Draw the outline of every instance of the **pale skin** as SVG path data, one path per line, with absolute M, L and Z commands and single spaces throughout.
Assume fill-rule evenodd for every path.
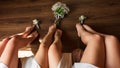
M 78 33 L 78 37 L 81 38 L 82 42 L 87 45 L 85 49 L 82 57 L 80 61 L 82 63 L 88 63 L 92 64 L 101 68 L 118 68 L 120 67 L 119 63 L 120 65 L 120 44 L 118 40 L 115 36 L 111 35 L 107 35 L 99 33 L 95 31 L 87 25 L 83 25 L 83 26 L 79 24 L 76 24 L 76 28 Z M 42 41 L 39 49 L 35 57 L 35 58 L 39 64 L 40 64 L 42 68 L 57 68 L 57 66 L 59 62 L 62 57 L 62 44 L 60 39 L 61 37 L 61 33 L 62 31 L 57 29 L 55 25 L 53 25 L 49 28 L 48 32 L 43 39 L 43 41 Z M 52 39 L 54 39 L 53 43 L 52 40 Z M 54 30 L 56 29 L 56 31 Z M 58 36 L 57 34 L 58 32 Z M 45 60 L 47 61 L 44 61 Z
M 82 57 L 80 61 L 81 62 L 83 62 L 93 64 L 101 68 L 119 68 L 120 66 L 120 43 L 118 39 L 114 36 L 112 35 L 108 35 L 100 33 L 99 33 L 95 31 L 90 27 L 87 25 L 83 25 L 83 26 L 79 24 L 76 24 L 76 28 L 77 28 L 78 35 L 81 39 L 83 42 L 83 43 L 87 45 Z
M 58 29 L 56 29 L 56 25 L 55 24 L 51 26 L 50 25 L 48 32 L 43 39 L 37 52 L 35 56 L 36 61 L 40 64 L 41 68 L 57 68 L 57 66 L 62 56 L 62 44 L 60 39 L 62 34 L 62 31 Z
M 60 55 L 61 57 L 62 46 L 60 38 L 61 38 L 62 32 L 61 30 L 57 29 L 56 30 L 56 26 L 55 24 L 53 25 L 49 28 L 49 30 L 47 34 L 44 38 L 42 43 L 41 43 L 38 51 L 36 55 L 35 56 L 36 61 L 42 66 L 40 67 L 47 68 L 48 68 L 48 65 L 44 65 L 45 63 L 50 64 L 48 63 L 54 61 L 54 63 L 51 63 L 49 67 L 52 68 L 56 68 L 56 67 L 59 62 L 61 58 Z M 31 27 L 27 27 L 25 31 L 25 32 L 11 36 L 10 38 L 6 38 L 1 42 L 0 47 L 0 58 L 1 62 L 8 66 L 10 68 L 17 68 L 18 64 L 18 49 L 24 47 L 33 41 L 37 36 L 38 35 L 36 31 L 30 34 L 30 35 L 28 34 L 32 31 L 33 27 L 33 26 Z M 59 52 L 55 49 L 58 48 L 59 48 L 59 46 L 61 50 Z M 52 39 L 54 32 L 55 34 L 55 35 L 53 39 L 55 40 L 53 42 Z M 55 57 L 51 56 L 54 55 L 53 51 L 55 51 L 56 55 L 55 53 L 56 56 Z M 50 59 L 57 58 L 54 60 L 48 60 L 50 61 L 46 60 L 49 58 Z M 49 52 L 48 50 L 49 47 Z M 57 65 L 54 65 L 55 64 Z
M 8 38 L 3 39 L 1 43 L 0 44 L 0 62 L 1 62 L 8 66 L 8 68 L 18 68 L 18 49 L 24 47 L 32 42 L 37 36 L 38 35 L 36 31 L 31 33 L 32 34 L 29 34 L 32 30 L 34 27 L 34 26 L 30 27 L 27 27 L 25 31 L 25 32 L 14 35 Z
M 92 64 L 101 68 L 119 68 L 120 66 L 120 45 L 119 41 L 116 37 L 112 35 L 108 35 L 100 33 L 99 33 L 95 31 L 90 27 L 88 25 L 84 25 L 76 24 L 76 28 L 78 33 L 78 37 L 81 38 L 82 42 L 87 45 L 85 49 L 82 57 L 80 61 L 81 62 L 88 63 Z M 50 26 L 48 32 L 43 39 L 37 52 L 34 58 L 36 58 L 35 59 L 41 67 L 42 68 L 57 68 L 57 66 L 62 57 L 62 44 L 61 40 L 62 32 L 60 29 L 57 29 L 55 24 Z M 3 39 L 3 40 L 0 45 L 0 56 L 1 62 L 2 62 L 8 66 L 8 67 L 13 68 L 17 68 L 18 60 L 18 49 L 23 47 L 25 46 L 34 40 L 37 36 L 38 35 L 37 32 L 34 32 L 29 35 L 33 27 L 28 27 L 25 32 L 12 36 L 13 37 Z M 20 45 L 17 45 L 18 44 Z

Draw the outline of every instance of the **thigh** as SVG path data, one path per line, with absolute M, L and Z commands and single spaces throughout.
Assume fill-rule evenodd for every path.
M 86 45 L 86 47 L 80 62 L 83 63 L 89 63 L 99 67 L 104 68 L 105 58 L 105 51 L 104 42 L 104 38 L 101 36 L 96 34 L 94 35 L 89 37 L 90 38 L 91 37 L 91 41 L 90 39 Z
M 110 35 L 105 35 L 105 39 L 106 49 L 106 68 L 119 68 L 120 66 L 120 43 L 118 39 L 114 36 Z
M 45 47 L 48 45 L 46 45 L 42 43 L 41 43 L 37 52 L 34 58 L 35 58 L 35 59 L 39 65 L 43 68 L 47 68 L 48 66 L 48 47 Z
M 62 49 L 58 47 L 60 46 L 56 44 L 52 44 L 49 49 L 48 53 L 49 63 L 50 68 L 57 68 L 58 65 L 62 57 Z
M 6 45 L 9 40 L 9 38 L 6 38 L 2 40 L 0 44 L 0 57 L 2 53 L 5 48 Z

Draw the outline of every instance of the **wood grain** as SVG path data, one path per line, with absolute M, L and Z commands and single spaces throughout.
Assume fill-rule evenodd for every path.
M 71 11 L 70 11 L 69 15 L 68 15 L 62 20 L 61 24 L 61 28 L 63 31 L 63 35 L 62 39 L 63 45 L 63 51 L 68 52 L 69 52 L 76 48 L 81 47 L 80 45 L 82 44 L 77 36 L 76 27 L 75 29 L 75 24 L 79 22 L 78 19 L 78 18 L 80 15 L 84 15 L 88 16 L 88 19 L 84 22 L 89 25 L 94 29 L 99 32 L 110 34 L 112 34 L 116 36 L 120 39 L 120 0 L 0 0 L 0 40 L 1 40 L 6 37 L 20 32 L 24 31 L 25 27 L 30 25 L 32 24 L 32 20 L 35 18 L 39 19 L 41 22 L 40 27 L 41 25 L 41 38 L 45 35 L 47 31 L 49 26 L 53 23 L 54 19 L 54 18 L 53 14 L 51 10 L 51 6 L 58 1 L 60 1 L 66 3 L 69 7 Z

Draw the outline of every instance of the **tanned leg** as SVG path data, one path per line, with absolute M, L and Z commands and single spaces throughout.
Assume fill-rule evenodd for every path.
M 85 63 L 89 63 L 95 65 L 99 67 L 104 68 L 105 58 L 105 51 L 104 38 L 101 36 L 97 34 L 95 34 L 86 30 L 82 25 L 78 24 L 76 24 L 76 28 L 77 28 L 78 35 L 86 46 L 85 50 L 82 57 L 80 62 Z
M 3 51 L 0 58 L 2 63 L 6 64 L 9 68 L 17 68 L 18 60 L 18 49 L 24 47 L 25 46 L 34 40 L 37 36 L 38 35 L 37 32 L 35 32 L 31 33 L 32 34 L 25 36 L 27 37 L 24 36 L 23 38 L 23 34 L 25 33 L 21 33 L 21 35 L 19 35 L 17 34 L 11 37 L 10 38 L 8 42 L 7 43 L 3 43 L 6 44 L 6 46 Z
M 84 25 L 85 28 L 90 31 L 94 33 L 96 33 L 100 35 L 104 36 L 105 40 L 105 46 L 106 50 L 105 48 L 106 52 L 106 61 L 105 65 L 106 67 L 104 68 L 119 68 L 120 66 L 120 42 L 116 37 L 112 35 L 108 35 L 100 33 L 97 32 L 93 30 L 93 29 L 86 25 Z
M 50 45 L 51 45 L 54 33 L 56 30 L 56 25 L 55 24 L 51 26 L 50 25 L 48 33 L 46 34 L 41 43 L 37 52 L 35 56 L 36 61 L 40 64 L 41 68 L 48 68 L 49 67 L 48 62 L 48 50 Z
M 119 68 L 120 66 L 120 42 L 115 36 L 109 35 L 105 35 L 106 51 L 106 68 Z
M 54 37 L 55 40 L 54 41 L 50 47 L 48 52 L 49 64 L 50 68 L 57 68 L 59 62 L 60 62 L 62 55 L 62 46 L 61 39 L 62 31 L 58 29 L 57 30 Z
M 6 45 L 9 40 L 9 38 L 6 38 L 2 40 L 0 44 L 0 57 L 3 51 L 6 46 Z

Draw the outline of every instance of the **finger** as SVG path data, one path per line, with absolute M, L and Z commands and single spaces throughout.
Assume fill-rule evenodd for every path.
M 32 32 L 29 36 L 28 34 L 27 38 L 31 37 L 35 37 L 35 39 L 38 35 L 37 31 Z
M 81 24 L 77 23 L 76 26 L 77 31 L 80 32 L 78 31 L 82 32 L 85 32 L 85 30 L 83 26 Z
M 86 30 L 94 34 L 98 34 L 102 36 L 106 36 L 106 34 L 101 33 L 97 32 L 91 28 L 91 27 L 87 25 L 83 25 Z
M 25 31 L 22 33 L 15 34 L 9 37 L 10 38 L 12 38 L 19 35 L 19 36 L 26 37 L 27 37 L 34 28 L 34 24 L 33 26 L 26 27 Z
M 33 29 L 35 26 L 36 25 L 34 25 L 26 27 L 25 32 L 26 32 Z
M 25 33 L 24 31 L 23 33 L 23 37 L 27 37 L 32 31 L 34 29 L 35 25 L 29 27 L 26 27 Z
M 19 34 L 15 34 L 9 37 L 10 38 L 12 38 L 18 36 L 22 36 L 24 34 L 22 33 L 17 33 Z
M 15 35 L 12 35 L 8 38 L 12 38 L 16 36 L 18 34 L 13 34 Z
M 19 34 L 15 34 L 9 37 L 9 38 L 18 37 L 18 36 L 22 37 L 23 33 L 17 33 Z
M 76 27 L 78 34 L 79 37 L 86 35 L 90 35 L 91 33 L 85 30 L 85 29 L 81 24 L 78 23 L 77 22 Z
M 83 25 L 86 30 L 93 33 L 98 33 L 96 31 L 91 28 L 91 27 L 87 25 Z
M 38 34 L 36 30 L 35 32 L 31 33 L 28 37 L 27 35 L 27 40 L 28 38 L 31 43 L 36 37 L 37 39 Z
M 21 37 L 17 38 L 19 39 L 19 42 L 20 40 L 23 41 L 25 42 L 21 42 L 19 44 L 23 45 L 18 48 L 20 48 L 25 46 L 31 43 L 37 36 L 38 35 L 37 31 L 36 31 L 32 33 L 26 37 Z
M 15 34 L 18 35 L 23 35 L 25 33 L 17 33 L 19 34 Z

